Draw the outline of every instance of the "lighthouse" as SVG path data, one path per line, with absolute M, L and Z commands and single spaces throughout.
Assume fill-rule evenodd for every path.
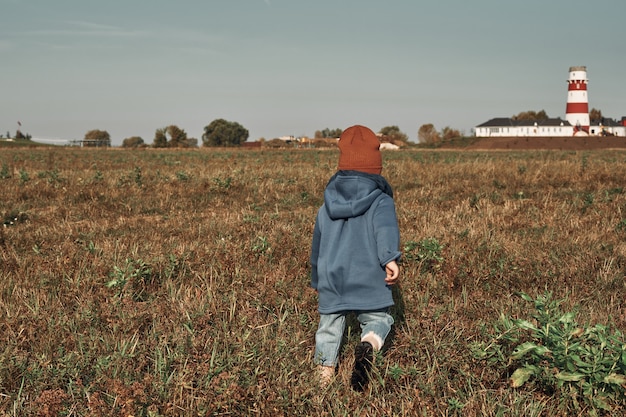
M 590 122 L 588 105 L 587 84 L 588 84 L 586 66 L 572 66 L 569 70 L 567 103 L 565 119 L 574 127 L 574 134 L 581 132 L 589 133 Z

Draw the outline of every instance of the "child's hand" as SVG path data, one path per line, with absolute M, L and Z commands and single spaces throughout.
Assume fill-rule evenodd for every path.
M 386 275 L 385 282 L 389 285 L 393 285 L 397 283 L 398 279 L 399 279 L 400 271 L 399 267 L 396 261 L 392 261 L 385 265 Z

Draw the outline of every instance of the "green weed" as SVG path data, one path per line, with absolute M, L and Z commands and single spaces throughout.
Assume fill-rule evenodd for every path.
M 6 179 L 11 178 L 11 173 L 7 164 L 3 164 L 1 169 L 0 170 L 0 179 Z
M 503 368 L 515 368 L 508 381 L 511 387 L 518 388 L 531 383 L 543 392 L 554 392 L 559 395 L 561 404 L 570 412 L 578 414 L 584 410 L 592 410 L 594 415 L 602 411 L 611 411 L 614 406 L 623 406 L 626 383 L 626 340 L 621 332 L 617 330 L 611 332 L 608 326 L 598 324 L 586 327 L 576 323 L 574 312 L 564 312 L 559 308 L 563 300 L 554 300 L 551 294 L 547 293 L 534 299 L 525 293 L 520 293 L 521 299 L 534 304 L 535 311 L 531 316 L 532 320 L 507 318 L 501 315 L 500 321 L 495 327 L 496 333 L 490 342 L 473 344 L 474 357 L 488 361 Z
M 48 183 L 52 185 L 56 184 L 60 184 L 64 182 L 64 179 L 59 175 L 59 171 L 56 169 L 49 171 L 43 171 L 38 173 L 38 178 L 42 179 L 46 179 Z
M 102 172 L 100 170 L 96 170 L 93 175 L 92 180 L 95 182 L 100 182 L 104 180 L 104 176 Z
M 151 267 L 147 263 L 140 259 L 138 260 L 127 258 L 123 267 L 114 266 L 109 275 L 110 280 L 106 282 L 106 288 L 115 289 L 119 297 L 123 296 L 130 287 L 130 294 L 132 298 L 137 300 L 141 299 L 144 294 L 145 286 L 151 281 L 153 272 Z
M 404 243 L 403 250 L 403 257 L 406 261 L 419 263 L 423 271 L 431 271 L 439 269 L 440 265 L 444 259 L 442 254 L 444 246 L 435 238 L 425 238 L 418 242 L 414 241 L 408 241 Z
M 28 172 L 24 169 L 23 168 L 19 170 L 19 175 L 21 184 L 23 184 L 27 183 L 30 179 Z
M 227 190 L 231 187 L 232 183 L 232 179 L 231 177 L 223 178 L 219 177 L 215 177 L 213 180 L 214 184 L 216 185 L 218 189 L 223 190 Z
M 187 172 L 183 171 L 177 171 L 176 174 L 176 178 L 180 181 L 188 181 L 191 177 Z

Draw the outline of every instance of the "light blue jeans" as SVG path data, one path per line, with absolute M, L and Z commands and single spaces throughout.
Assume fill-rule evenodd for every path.
M 321 314 L 320 319 L 319 326 L 315 336 L 316 343 L 315 350 L 314 362 L 319 365 L 328 366 L 337 366 L 339 353 L 345 328 L 346 316 L 349 312 L 340 312 L 329 314 Z M 393 317 L 388 313 L 388 309 L 374 311 L 359 311 L 355 312 L 358 321 L 361 327 L 361 337 L 362 337 L 372 332 L 380 338 L 383 343 L 388 335 L 394 322 Z

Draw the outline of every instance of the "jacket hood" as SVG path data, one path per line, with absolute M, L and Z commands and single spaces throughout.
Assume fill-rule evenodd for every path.
M 347 219 L 359 216 L 365 213 L 379 196 L 384 193 L 393 196 L 391 188 L 387 182 L 382 176 L 374 174 L 370 174 L 357 171 L 338 171 L 329 181 L 324 193 L 324 200 L 326 209 L 329 216 L 332 220 L 343 219 Z

